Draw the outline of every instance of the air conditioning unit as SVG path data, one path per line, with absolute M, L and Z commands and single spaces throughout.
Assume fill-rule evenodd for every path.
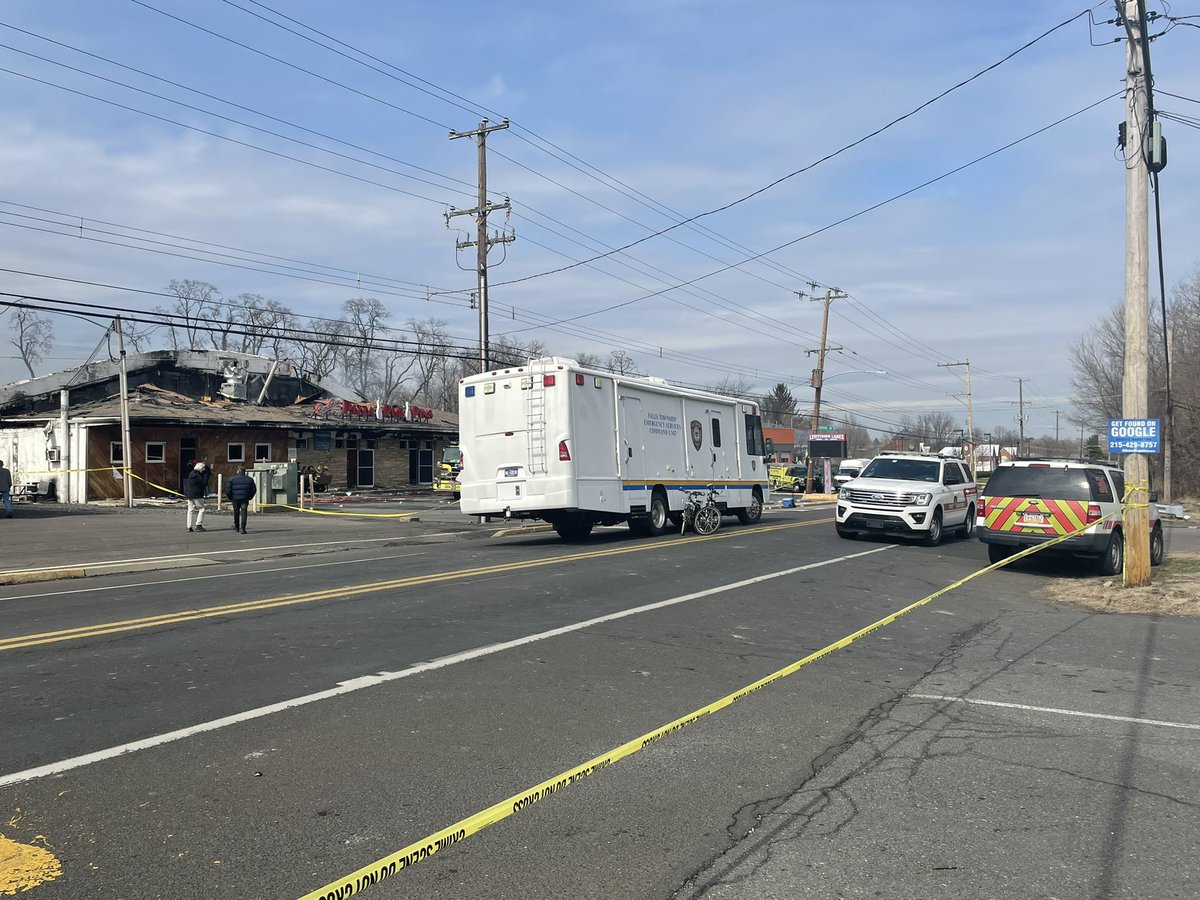
M 46 450 L 46 455 L 47 461 L 55 463 L 60 462 L 61 458 L 61 452 L 59 447 L 48 447 Z

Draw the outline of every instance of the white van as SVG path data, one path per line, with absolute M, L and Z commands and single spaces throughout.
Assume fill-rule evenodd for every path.
M 541 519 L 550 523 L 564 540 L 584 539 L 595 526 L 627 522 L 633 531 L 655 536 L 678 528 L 690 491 L 712 488 L 719 511 L 747 524 L 758 523 L 770 494 L 761 419 L 756 402 L 673 386 L 658 378 L 625 376 L 584 368 L 572 359 L 551 357 L 467 377 L 460 382 L 459 420 L 462 455 L 460 510 L 466 514 Z
M 858 476 L 862 470 L 870 461 L 870 459 L 860 458 L 842 460 L 834 477 L 835 488 L 839 487 L 846 482 Z

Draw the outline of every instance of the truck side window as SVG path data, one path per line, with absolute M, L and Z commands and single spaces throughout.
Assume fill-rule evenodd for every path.
M 765 446 L 760 415 L 747 413 L 744 418 L 745 420 L 747 455 L 761 457 L 765 455 Z
M 711 421 L 712 447 L 716 448 L 721 446 L 721 442 L 720 419 L 714 417 Z
M 947 485 L 962 484 L 962 476 L 957 464 L 951 463 L 947 463 L 944 467 L 943 484 Z

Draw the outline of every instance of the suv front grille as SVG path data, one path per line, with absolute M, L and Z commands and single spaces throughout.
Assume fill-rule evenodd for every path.
M 909 492 L 883 491 L 864 489 L 850 489 L 849 494 L 849 500 L 852 504 L 881 508 L 898 509 L 913 505 L 917 495 Z

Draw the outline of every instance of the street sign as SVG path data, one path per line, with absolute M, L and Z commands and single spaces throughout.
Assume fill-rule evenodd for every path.
M 1108 422 L 1108 449 L 1110 453 L 1156 454 L 1161 452 L 1160 431 L 1160 419 L 1115 419 Z

